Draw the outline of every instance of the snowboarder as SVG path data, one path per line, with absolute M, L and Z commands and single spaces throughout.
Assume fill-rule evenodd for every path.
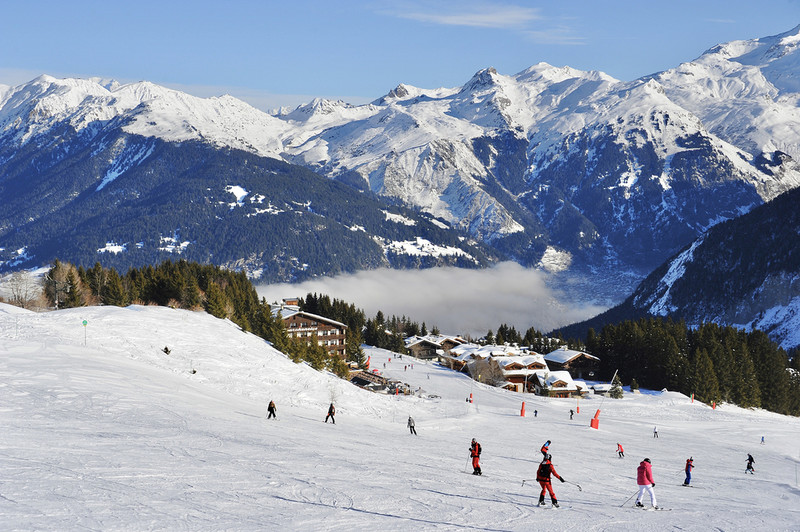
M 649 458 L 645 458 L 640 464 L 637 470 L 637 483 L 639 487 L 639 490 L 635 506 L 640 507 L 644 507 L 641 501 L 645 492 L 649 494 L 651 502 L 653 508 L 658 508 L 655 494 L 653 489 L 655 485 L 652 474 L 651 462 Z
M 693 465 L 693 459 L 691 456 L 690 459 L 687 459 L 685 468 L 686 478 L 683 485 L 685 486 L 689 486 L 690 485 L 691 477 L 691 472 L 694 466 Z
M 276 418 L 276 407 L 275 402 L 271 400 L 268 405 L 268 415 L 267 419 L 274 418 Z
M 624 450 L 620 443 L 618 443 L 617 446 L 617 450 L 619 457 L 620 458 L 624 458 Z
M 750 472 L 748 473 L 754 474 L 754 469 L 753 465 L 754 461 L 754 458 L 748 452 L 748 454 L 746 469 L 745 473 Z
M 574 419 L 573 418 L 574 412 L 571 408 L 569 412 L 570 414 L 570 420 Z
M 538 504 L 541 506 L 545 505 L 544 500 L 546 492 L 550 492 L 549 493 L 553 507 L 559 507 L 558 502 L 553 490 L 551 480 L 551 474 L 557 478 L 563 483 L 565 481 L 555 470 L 551 462 L 551 455 L 546 454 L 537 471 L 537 480 L 542 488 L 539 498 Z
M 481 445 L 473 438 L 471 443 L 470 450 L 470 456 L 472 457 L 473 475 L 482 475 L 481 468 L 479 463 L 479 459 L 481 452 Z
M 409 416 L 407 425 L 410 430 L 411 435 L 412 434 L 417 435 L 415 428 L 415 422 L 411 416 Z
M 331 403 L 329 407 L 327 415 L 325 419 L 326 424 L 329 418 L 331 419 L 333 424 L 335 424 L 335 408 L 333 403 Z
M 658 434 L 657 427 L 654 426 L 653 432 L 653 436 L 654 438 L 658 438 Z
M 551 441 L 547 440 L 540 450 L 540 451 L 545 459 L 548 456 L 549 448 L 550 443 L 551 445 Z

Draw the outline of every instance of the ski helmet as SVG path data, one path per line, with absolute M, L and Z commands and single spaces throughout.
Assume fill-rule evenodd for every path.
M 649 458 L 646 458 L 642 461 L 649 463 L 651 463 L 651 462 Z

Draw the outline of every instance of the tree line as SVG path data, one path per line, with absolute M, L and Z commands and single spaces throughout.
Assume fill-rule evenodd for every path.
M 608 380 L 616 370 L 625 380 L 635 380 L 637 384 L 650 389 L 667 389 L 677 391 L 706 403 L 725 401 L 745 408 L 756 407 L 783 414 L 800 415 L 800 362 L 796 356 L 790 361 L 786 353 L 763 332 L 758 330 L 747 332 L 737 328 L 710 323 L 703 324 L 696 328 L 689 328 L 685 322 L 658 318 L 644 318 L 637 321 L 630 320 L 604 326 L 598 335 L 592 328 L 588 332 L 585 345 L 586 351 L 600 358 L 600 375 Z

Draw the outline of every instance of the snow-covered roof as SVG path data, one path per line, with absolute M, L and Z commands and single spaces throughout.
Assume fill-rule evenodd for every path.
M 538 354 L 534 355 L 510 356 L 492 357 L 497 364 L 499 366 L 504 369 L 512 365 L 517 364 L 524 367 L 527 367 L 537 363 L 546 366 L 546 362 L 543 356 Z
M 540 385 L 552 388 L 554 383 L 561 381 L 566 382 L 566 386 L 555 388 L 556 390 L 578 391 L 578 387 L 568 371 L 554 371 L 546 373 L 540 372 L 536 374 L 539 379 Z
M 275 318 L 279 314 L 284 320 L 297 315 L 306 317 L 316 321 L 319 321 L 344 328 L 348 327 L 344 324 L 326 317 L 299 310 L 297 307 L 289 306 L 285 306 L 281 307 L 272 307 L 272 314 Z
M 563 364 L 577 357 L 582 355 L 599 361 L 599 358 L 581 351 L 572 350 L 565 347 L 562 347 L 544 355 L 545 360 L 561 364 Z
M 405 339 L 405 346 L 408 348 L 417 344 L 426 342 L 440 347 L 444 342 L 449 341 L 459 344 L 464 344 L 465 340 L 457 336 L 440 335 L 411 336 Z

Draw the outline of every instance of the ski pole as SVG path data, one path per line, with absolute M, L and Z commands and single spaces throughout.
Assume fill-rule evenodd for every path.
M 523 479 L 522 482 L 522 486 L 524 486 L 526 481 L 528 481 L 528 482 L 534 479 Z
M 568 481 L 564 481 L 567 483 L 575 485 L 578 489 L 580 491 L 582 491 L 582 487 L 578 484 L 574 482 Z
M 636 495 L 638 494 L 638 489 L 619 506 L 622 507 L 632 498 Z

